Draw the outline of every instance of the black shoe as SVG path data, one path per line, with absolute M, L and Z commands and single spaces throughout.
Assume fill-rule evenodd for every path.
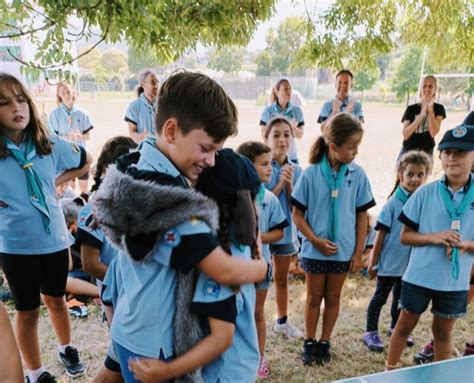
M 331 358 L 331 355 L 329 351 L 331 346 L 329 341 L 320 341 L 317 343 L 316 352 L 316 363 L 320 365 L 330 362 Z
M 78 352 L 76 348 L 71 346 L 67 346 L 64 353 L 59 352 L 59 359 L 65 365 L 67 375 L 74 378 L 82 375 L 85 371 L 84 365 L 81 362 L 79 358 Z
M 52 376 L 49 372 L 45 371 L 39 377 L 36 382 L 39 383 L 57 383 L 57 382 L 54 376 Z M 28 376 L 26 376 L 26 382 L 29 383 L 31 382 Z
M 311 365 L 315 362 L 316 358 L 316 351 L 317 343 L 315 340 L 311 339 L 307 339 L 305 340 L 304 341 L 303 348 L 301 356 L 301 359 L 305 365 Z

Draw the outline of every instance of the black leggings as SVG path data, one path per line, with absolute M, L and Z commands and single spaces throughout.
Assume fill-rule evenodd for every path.
M 381 310 L 383 306 L 387 301 L 390 291 L 392 291 L 391 320 L 391 330 L 395 327 L 397 321 L 400 313 L 399 304 L 402 280 L 401 277 L 378 276 L 376 290 L 369 304 L 367 312 L 367 320 L 366 331 L 378 331 L 378 324 Z

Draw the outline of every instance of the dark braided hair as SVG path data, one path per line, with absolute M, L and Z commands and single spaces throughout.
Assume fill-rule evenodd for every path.
M 230 225 L 233 221 L 233 217 L 232 206 L 224 202 L 218 202 L 219 214 L 219 229 L 217 233 L 220 244 L 223 249 L 229 254 L 231 254 L 231 239 L 229 229 Z
M 135 149 L 137 145 L 130 137 L 122 136 L 118 136 L 109 139 L 104 145 L 102 149 L 101 153 L 98 159 L 94 176 L 94 184 L 91 189 L 91 193 L 99 189 L 102 179 L 108 165 L 112 164 L 121 156 L 130 152 L 131 149 Z

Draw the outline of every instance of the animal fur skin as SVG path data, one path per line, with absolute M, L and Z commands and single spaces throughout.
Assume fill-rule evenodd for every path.
M 218 228 L 218 208 L 215 202 L 194 190 L 176 186 L 169 186 L 161 185 L 151 181 L 136 179 L 118 170 L 115 165 L 111 165 L 108 169 L 105 177 L 94 198 L 94 211 L 95 219 L 108 239 L 121 250 L 121 256 L 127 256 L 131 257 L 126 244 L 126 236 L 157 232 L 157 238 L 161 237 L 169 228 L 193 218 L 197 218 L 206 222 L 215 233 Z M 190 311 L 195 285 L 196 269 L 186 274 L 177 272 L 176 303 L 176 310 L 174 318 L 174 345 L 176 357 L 180 355 L 193 346 L 204 336 L 198 317 Z M 203 382 L 201 368 L 175 381 L 182 381 Z

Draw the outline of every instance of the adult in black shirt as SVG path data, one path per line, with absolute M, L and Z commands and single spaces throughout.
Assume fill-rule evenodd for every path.
M 435 146 L 435 142 L 434 138 L 440 130 L 442 120 L 446 118 L 446 114 L 444 106 L 434 102 L 437 88 L 437 82 L 435 76 L 429 75 L 423 78 L 420 94 L 421 98 L 420 102 L 408 106 L 402 118 L 403 128 L 403 138 L 404 136 L 403 146 L 400 155 L 409 150 L 421 150 L 433 157 L 433 151 Z

